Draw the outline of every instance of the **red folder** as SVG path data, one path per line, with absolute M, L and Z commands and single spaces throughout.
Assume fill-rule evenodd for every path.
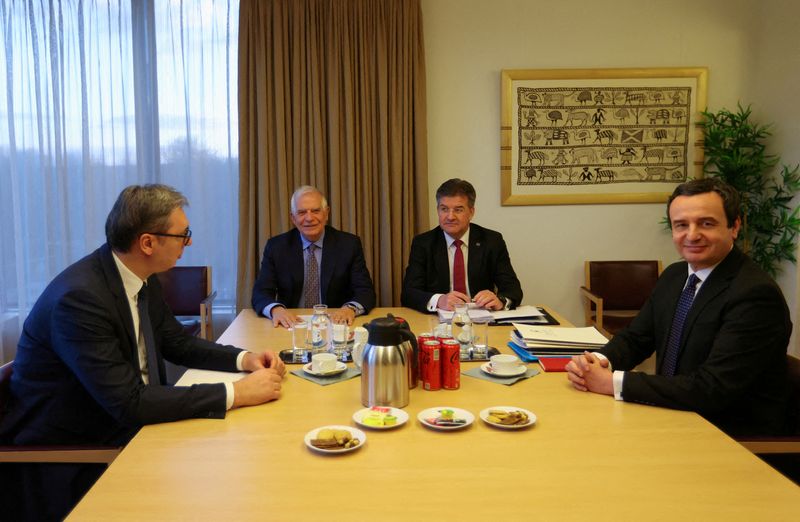
M 543 357 L 539 356 L 539 363 L 542 367 L 544 371 L 549 372 L 562 372 L 566 371 L 565 366 L 571 361 L 571 357 Z

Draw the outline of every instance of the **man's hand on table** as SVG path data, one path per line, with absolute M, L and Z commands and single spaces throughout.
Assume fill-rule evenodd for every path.
M 474 295 L 473 302 L 482 308 L 490 310 L 501 310 L 504 308 L 504 304 L 500 300 L 495 293 L 489 290 L 483 290 Z
M 278 370 L 271 368 L 262 368 L 252 372 L 240 380 L 233 383 L 234 389 L 234 401 L 233 408 L 262 404 L 279 398 L 283 376 Z
M 267 351 L 260 353 L 256 353 L 247 351 L 243 357 L 242 362 L 242 369 L 251 373 L 264 368 L 275 370 L 281 377 L 285 375 L 286 371 L 285 365 L 278 355 L 271 351 Z
M 455 291 L 452 291 L 446 294 L 442 294 L 438 299 L 437 306 L 439 309 L 450 310 L 454 310 L 455 306 L 460 304 L 469 303 L 470 301 L 469 296 L 463 293 Z
M 296 323 L 301 322 L 301 319 L 282 306 L 274 306 L 271 311 L 272 322 L 274 327 L 282 326 L 286 328 L 293 327 Z
M 612 373 L 610 369 L 608 360 L 599 358 L 587 351 L 581 355 L 573 356 L 571 361 L 566 365 L 567 377 L 575 389 L 582 391 L 589 391 L 602 394 L 610 395 L 614 395 Z
M 337 309 L 331 310 L 330 315 L 331 321 L 336 324 L 343 324 L 352 325 L 355 317 L 355 311 L 349 307 L 344 306 Z

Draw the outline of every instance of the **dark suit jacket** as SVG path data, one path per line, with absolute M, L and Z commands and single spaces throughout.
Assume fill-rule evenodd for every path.
M 189 387 L 149 386 L 142 382 L 131 312 L 120 276 L 108 245 L 104 246 L 66 269 L 47 286 L 26 319 L 15 359 L 11 385 L 12 398 L 9 410 L 0 425 L 0 439 L 19 444 L 118 444 L 126 442 L 142 425 L 196 417 L 221 418 L 225 416 L 226 391 L 223 384 L 206 384 Z M 163 300 L 158 278 L 154 275 L 147 281 L 149 312 L 159 355 L 159 371 L 165 383 L 162 357 L 177 364 L 204 369 L 236 371 L 236 358 L 241 350 L 230 346 L 223 346 L 186 335 Z
M 351 300 L 362 305 L 367 313 L 376 305 L 376 297 L 371 277 L 367 268 L 360 239 L 355 235 L 326 226 L 323 240 L 320 279 L 322 302 L 330 307 L 340 307 Z M 301 237 L 297 228 L 273 237 L 268 240 L 265 247 L 260 272 L 255 282 L 252 294 L 252 307 L 258 314 L 263 315 L 264 307 L 274 303 L 280 303 L 289 308 L 296 308 L 301 300 L 304 280 L 304 260 Z
M 523 297 L 521 286 L 512 266 L 506 245 L 501 234 L 472 223 L 470 224 L 467 269 L 469 289 L 473 296 L 482 290 L 488 289 L 495 292 L 501 300 L 509 297 L 512 308 L 520 304 Z M 402 305 L 413 308 L 419 311 L 427 312 L 427 303 L 435 293 L 450 293 L 450 272 L 446 242 L 443 230 L 439 226 L 415 237 L 412 242 L 408 266 L 405 273 L 401 298 Z
M 784 429 L 788 388 L 786 369 L 786 350 L 792 326 L 784 297 L 774 281 L 738 249 L 734 248 L 700 287 L 685 322 L 675 377 L 627 371 L 623 381 L 622 396 L 624 400 L 698 412 L 724 430 L 734 435 L 779 433 Z M 609 358 L 614 370 L 630 370 L 656 351 L 658 374 L 661 370 L 671 323 L 678 299 L 687 278 L 687 262 L 679 262 L 668 267 L 661 276 L 650 298 L 628 328 L 617 335 L 600 351 Z

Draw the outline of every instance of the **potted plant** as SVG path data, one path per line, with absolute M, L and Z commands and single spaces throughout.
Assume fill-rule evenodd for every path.
M 795 245 L 797 236 L 800 231 L 799 206 L 790 207 L 792 199 L 800 190 L 800 164 L 793 167 L 782 165 L 775 171 L 780 161 L 779 156 L 767 153 L 764 142 L 771 134 L 770 125 L 761 125 L 751 120 L 751 108 L 738 105 L 738 112 L 733 112 L 723 109 L 716 112 L 703 112 L 704 144 L 705 155 L 703 168 L 705 175 L 719 177 L 740 191 L 742 202 L 742 224 L 737 243 L 754 261 L 773 277 L 781 270 L 780 263 L 786 259 L 796 264 Z

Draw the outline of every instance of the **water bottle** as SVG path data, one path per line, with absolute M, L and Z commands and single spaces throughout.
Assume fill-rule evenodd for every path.
M 312 354 L 327 352 L 332 350 L 331 341 L 332 337 L 331 326 L 332 324 L 327 313 L 327 305 L 320 304 L 313 307 L 314 311 L 311 320 Z
M 468 304 L 455 305 L 455 311 L 452 320 L 452 335 L 455 340 L 459 342 L 460 348 L 460 360 L 470 360 L 473 345 L 472 322 L 468 312 Z

